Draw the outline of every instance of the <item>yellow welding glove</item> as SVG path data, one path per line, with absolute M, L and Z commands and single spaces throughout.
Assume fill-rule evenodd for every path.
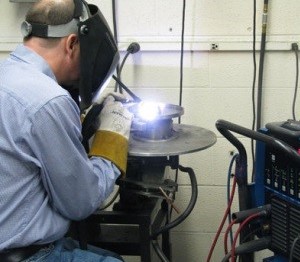
M 133 117 L 133 114 L 128 111 L 122 104 L 121 102 L 115 100 L 113 96 L 109 95 L 103 103 L 104 106 L 100 114 L 100 125 L 94 136 L 89 153 L 90 156 L 100 156 L 111 161 L 119 168 L 123 175 L 126 173 L 127 162 L 128 148 L 128 142 L 130 133 L 130 129 Z

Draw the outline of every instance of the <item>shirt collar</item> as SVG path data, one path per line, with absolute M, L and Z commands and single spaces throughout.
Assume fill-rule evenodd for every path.
M 21 44 L 17 46 L 17 47 L 11 54 L 11 56 L 13 56 L 18 59 L 21 60 L 26 63 L 30 64 L 39 70 L 46 75 L 50 77 L 56 81 L 57 82 L 56 78 L 48 63 L 42 57 L 32 50 L 22 44 Z

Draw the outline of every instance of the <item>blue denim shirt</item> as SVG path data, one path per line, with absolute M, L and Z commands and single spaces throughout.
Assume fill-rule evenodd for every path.
M 66 90 L 59 86 L 52 71 L 44 59 L 23 45 L 20 45 L 8 58 L 0 63 L 0 233 L 0 251 L 9 248 L 52 242 L 60 238 L 67 232 L 70 220 L 81 220 L 94 212 L 113 190 L 116 178 L 120 175 L 119 170 L 109 161 L 96 157 L 89 159 L 81 142 L 81 126 L 79 108 Z

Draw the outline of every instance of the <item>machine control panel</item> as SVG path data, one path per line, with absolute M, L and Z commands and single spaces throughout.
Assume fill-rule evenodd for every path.
M 300 201 L 300 165 L 292 161 L 286 156 L 282 153 L 266 145 L 265 160 L 265 186 L 266 186 L 286 196 L 290 197 L 295 200 Z M 289 145 L 299 152 L 300 152 L 300 121 L 288 120 L 284 122 L 280 122 L 270 123 L 266 125 L 267 129 L 268 129 L 267 134 L 281 140 Z
M 265 147 L 264 176 L 264 188 L 266 203 L 271 204 L 271 227 L 272 245 L 271 250 L 275 252 L 275 254 L 280 254 L 289 257 L 290 250 L 293 242 L 300 233 L 299 229 L 300 209 L 300 165 L 294 161 L 291 160 L 286 154 L 281 151 L 277 150 L 270 146 L 266 145 Z M 300 153 L 300 121 L 288 120 L 287 121 L 281 122 L 270 123 L 266 125 L 266 134 L 271 136 L 284 142 Z M 300 253 L 300 248 L 297 244 L 293 255 L 294 261 L 299 261 Z

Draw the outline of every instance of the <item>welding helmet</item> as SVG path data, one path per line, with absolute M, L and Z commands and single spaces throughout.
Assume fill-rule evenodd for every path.
M 46 38 L 64 37 L 76 32 L 78 35 L 80 46 L 80 81 L 78 86 L 80 105 L 81 109 L 84 109 L 90 106 L 96 99 L 98 95 L 105 87 L 118 64 L 119 60 L 119 52 L 110 29 L 104 17 L 96 5 L 88 4 L 83 0 L 74 0 L 75 8 L 73 18 L 70 22 L 60 25 L 50 25 L 34 23 L 30 23 L 26 21 L 22 22 L 21 29 L 24 37 L 34 36 Z

